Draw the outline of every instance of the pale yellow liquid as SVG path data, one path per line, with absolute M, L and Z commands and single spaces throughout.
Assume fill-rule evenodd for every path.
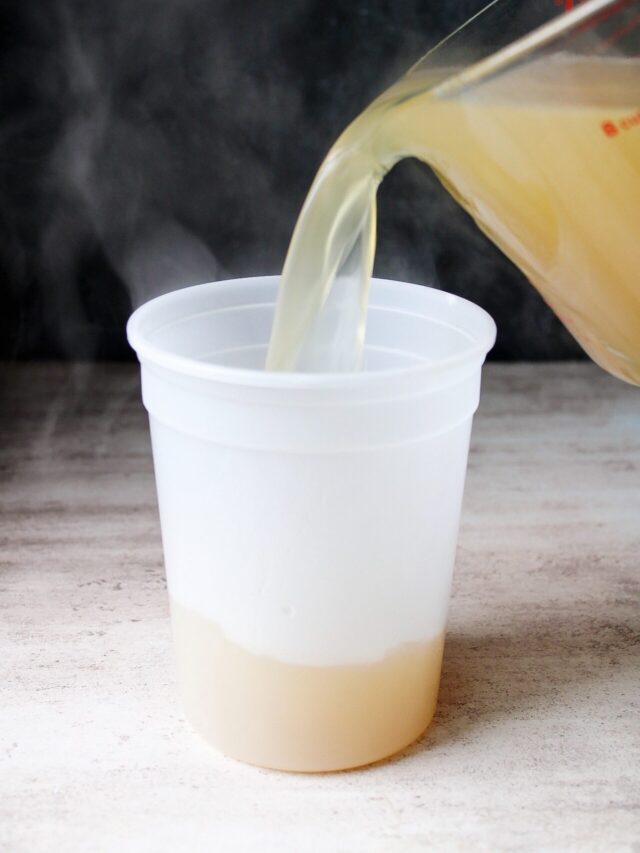
M 292 771 L 325 771 L 345 769 L 368 764 L 401 750 L 420 736 L 433 717 L 437 699 L 444 639 L 443 633 L 428 642 L 401 645 L 380 660 L 365 664 L 329 666 L 308 666 L 291 664 L 255 654 L 230 641 L 216 624 L 171 600 L 171 611 L 181 696 L 186 714 L 196 731 L 215 747 L 233 758 L 259 766 Z
M 520 267 L 592 358 L 613 374 L 640 385 L 640 60 L 612 58 L 559 58 L 533 62 L 456 96 L 437 97 L 433 80 L 416 73 L 405 76 L 352 123 L 334 145 L 318 173 L 299 218 L 286 259 L 267 364 L 268 369 L 357 370 L 363 342 L 368 283 L 375 249 L 375 192 L 386 171 L 401 157 L 416 156 L 432 166 L 442 181 L 493 241 Z M 338 277 L 350 321 L 340 329 L 320 321 Z

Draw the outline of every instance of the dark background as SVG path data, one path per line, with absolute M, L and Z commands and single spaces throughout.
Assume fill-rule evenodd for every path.
M 52 0 L 2 0 L 0 42 L 0 358 L 58 358 L 132 359 L 123 328 L 131 307 L 166 290 L 211 279 L 279 272 L 298 210 L 321 159 L 338 133 L 370 100 L 435 43 L 484 4 L 459 0 L 387 0 Z M 379 197 L 378 275 L 440 286 L 482 304 L 498 321 L 499 333 L 494 359 L 579 358 L 580 350 L 523 277 L 479 231 L 421 163 L 405 160 L 384 181 Z

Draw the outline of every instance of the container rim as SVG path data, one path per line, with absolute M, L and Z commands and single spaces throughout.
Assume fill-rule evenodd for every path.
M 430 299 L 452 306 L 458 305 L 475 314 L 480 326 L 479 333 L 472 335 L 462 327 L 454 327 L 469 338 L 469 346 L 452 356 L 423 363 L 377 370 L 344 373 L 332 372 L 307 372 L 269 371 L 204 362 L 196 358 L 174 354 L 149 340 L 149 330 L 144 328 L 150 313 L 160 307 L 176 306 L 190 294 L 226 285 L 235 287 L 252 286 L 258 284 L 273 285 L 279 281 L 280 276 L 271 275 L 228 279 L 199 284 L 166 293 L 144 303 L 133 312 L 128 321 L 126 331 L 129 344 L 134 349 L 141 364 L 151 364 L 189 377 L 236 386 L 277 389 L 336 389 L 361 388 L 394 379 L 429 377 L 448 372 L 484 359 L 496 340 L 496 325 L 493 319 L 484 309 L 467 299 L 424 285 L 372 277 L 372 293 L 375 286 L 388 285 L 393 287 L 428 290 Z M 370 308 L 387 308 L 370 301 Z M 275 305 L 274 300 L 265 300 L 262 304 Z M 389 305 L 388 310 L 402 310 L 401 306 L 395 309 Z

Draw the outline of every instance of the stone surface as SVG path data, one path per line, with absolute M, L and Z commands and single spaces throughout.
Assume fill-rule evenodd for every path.
M 147 427 L 134 366 L 14 365 L 3 370 L 0 404 L 0 673 L 3 697 L 0 709 L 0 850 L 9 851 L 191 850 L 368 853 L 427 850 L 640 850 L 639 638 L 640 470 L 640 393 L 585 363 L 544 365 L 488 365 L 481 406 L 475 424 L 439 708 L 434 724 L 422 740 L 397 758 L 365 770 L 317 776 L 288 775 L 245 767 L 208 750 L 186 727 L 176 698 L 165 587 Z

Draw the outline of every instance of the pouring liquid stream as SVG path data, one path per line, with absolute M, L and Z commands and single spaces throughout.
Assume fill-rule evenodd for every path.
M 368 107 L 340 136 L 321 165 L 297 222 L 286 259 L 266 365 L 271 370 L 352 371 L 362 366 L 368 287 L 375 251 L 375 200 L 378 185 L 392 166 L 403 157 L 416 157 L 428 164 L 480 227 L 527 276 L 587 352 L 601 367 L 626 380 L 640 385 L 640 238 L 640 59 L 611 56 L 577 56 L 559 53 L 515 68 L 458 92 L 439 85 L 443 78 L 421 70 L 409 72 Z

